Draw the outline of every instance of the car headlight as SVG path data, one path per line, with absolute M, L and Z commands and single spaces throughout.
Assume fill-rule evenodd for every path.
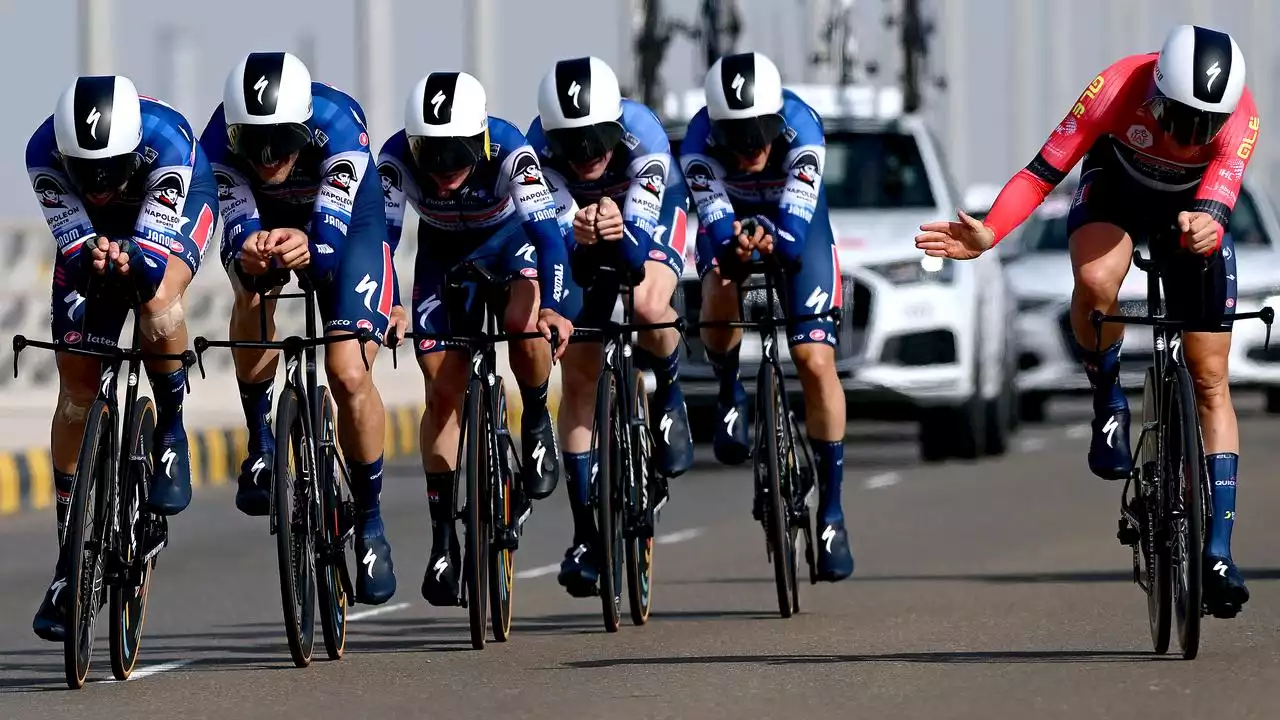
M 955 260 L 930 256 L 925 256 L 922 258 L 868 266 L 869 269 L 887 280 L 895 286 L 932 282 L 948 284 L 954 280 L 955 268 Z

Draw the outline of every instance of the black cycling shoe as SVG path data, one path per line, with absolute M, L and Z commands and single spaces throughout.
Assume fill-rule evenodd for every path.
M 650 427 L 654 442 L 654 459 L 658 472 L 668 478 L 675 478 L 689 470 L 693 463 L 694 451 L 685 398 L 679 385 L 673 383 L 663 391 L 654 391 L 654 407 L 650 420 Z
M 448 607 L 458 606 L 460 593 L 459 579 L 460 552 L 455 534 L 450 539 L 448 552 L 434 546 L 424 575 L 421 591 L 423 597 L 431 606 Z
M 1235 617 L 1249 600 L 1250 595 L 1242 575 L 1230 557 L 1215 556 L 1206 554 L 1203 559 L 1204 603 L 1214 617 L 1225 619 Z
M 521 444 L 523 457 L 522 464 L 522 483 L 528 497 L 537 500 L 544 499 L 553 493 L 558 482 L 560 453 L 557 444 L 550 414 L 544 410 L 539 418 L 530 423 L 527 415 L 522 422 Z
M 251 455 L 243 462 L 238 480 L 238 489 L 235 499 L 236 508 L 248 516 L 267 516 L 270 512 L 270 490 L 273 480 L 274 461 L 271 453 Z
M 747 394 L 739 382 L 734 388 L 732 402 L 727 402 L 722 396 L 717 403 L 717 423 L 713 437 L 713 452 L 718 461 L 726 465 L 737 465 L 746 461 L 750 456 Z
M 49 642 L 64 642 L 66 634 L 67 608 L 70 592 L 63 564 L 60 560 L 55 570 L 55 576 L 46 593 L 33 621 L 33 630 L 38 637 Z
M 570 547 L 566 552 L 556 581 L 574 598 L 599 597 L 598 581 L 599 575 L 593 556 L 593 552 L 589 545 L 581 543 Z
M 837 582 L 849 577 L 854 571 L 855 563 L 849 544 L 847 532 L 843 520 L 824 524 L 818 543 L 818 564 L 817 575 L 819 580 L 826 582 Z
M 1130 413 L 1127 407 L 1121 410 L 1111 409 L 1100 413 L 1095 410 L 1095 417 L 1091 424 L 1092 431 L 1088 459 L 1090 470 L 1098 477 L 1109 480 L 1122 480 L 1129 477 L 1133 469 L 1129 438 Z

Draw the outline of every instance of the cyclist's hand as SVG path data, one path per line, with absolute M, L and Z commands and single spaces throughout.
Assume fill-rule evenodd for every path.
M 398 305 L 393 307 L 390 316 L 390 324 L 389 333 L 393 333 L 398 338 L 403 340 L 409 328 L 409 319 L 404 307 Z
M 242 246 L 239 259 L 242 269 L 246 275 L 258 276 L 266 273 L 270 266 L 270 255 L 265 244 L 266 239 L 271 234 L 267 231 L 257 231 L 246 238 Z
M 757 226 L 753 234 L 749 235 L 743 232 L 741 222 L 734 220 L 733 231 L 737 241 L 734 250 L 739 260 L 744 263 L 750 262 L 753 254 L 765 236 L 764 227 Z
M 928 223 L 920 227 L 921 233 L 916 236 L 915 241 L 916 247 L 924 251 L 926 255 L 963 260 L 976 258 L 995 244 L 995 233 L 981 221 L 963 212 L 958 210 L 958 221 Z
M 620 210 L 612 198 L 605 196 L 598 202 L 595 220 L 595 231 L 598 238 L 604 241 L 615 242 L 621 240 L 624 235 L 624 228 L 622 215 Z
M 114 246 L 118 253 L 118 246 L 105 237 L 99 236 L 89 247 L 92 268 L 95 274 L 101 275 L 106 272 L 110 249 Z
M 774 239 L 772 235 L 765 233 L 757 243 L 757 248 L 762 255 L 768 255 L 772 253 L 774 248 Z
M 598 208 L 597 204 L 592 204 L 578 210 L 573 221 L 574 240 L 578 245 L 590 246 L 596 244 L 597 240 L 595 227 Z
M 559 345 L 553 349 L 553 360 L 558 360 L 563 354 L 568 345 L 568 340 L 573 331 L 573 323 L 551 309 L 540 309 L 538 319 L 537 328 L 550 343 L 551 339 L 551 328 L 555 328 L 557 332 Z
M 299 230 L 290 228 L 272 229 L 264 243 L 272 256 L 279 259 L 281 265 L 290 270 L 296 270 L 306 268 L 310 263 L 310 253 L 307 235 Z
M 1221 245 L 1221 239 L 1223 235 L 1223 229 L 1216 219 L 1207 213 L 1199 212 L 1180 212 L 1178 218 L 1178 226 L 1182 233 L 1181 240 L 1182 246 L 1200 255 L 1209 255 L 1217 251 Z

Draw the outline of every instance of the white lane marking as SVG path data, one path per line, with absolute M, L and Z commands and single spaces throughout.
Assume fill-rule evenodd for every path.
M 410 607 L 410 603 L 399 603 L 387 606 L 375 607 L 365 610 L 349 613 L 347 617 L 347 621 L 356 621 L 381 615 L 392 613 Z
M 704 528 L 691 528 L 684 530 L 678 531 L 658 536 L 655 539 L 655 543 L 662 545 L 670 544 L 674 544 L 691 540 L 704 534 Z
M 891 486 L 898 483 L 901 478 L 900 474 L 896 472 L 886 472 L 873 475 L 867 478 L 864 484 L 866 488 L 873 489 Z
M 1047 440 L 1041 437 L 1027 437 L 1019 439 L 1017 446 L 1018 452 L 1029 453 L 1038 452 L 1047 448 Z
M 197 662 L 194 658 L 193 659 L 177 660 L 137 669 L 130 676 L 129 681 L 137 680 L 181 668 Z M 101 681 L 105 683 L 114 683 L 119 681 L 112 679 Z
M 528 579 L 540 577 L 552 574 L 559 570 L 559 564 L 551 564 L 549 565 L 541 566 L 524 570 L 517 571 L 516 576 L 517 579 Z
M 1091 433 L 1090 425 L 1085 424 L 1080 424 L 1076 425 L 1073 425 L 1067 428 L 1065 433 L 1067 438 L 1075 440 L 1088 438 Z

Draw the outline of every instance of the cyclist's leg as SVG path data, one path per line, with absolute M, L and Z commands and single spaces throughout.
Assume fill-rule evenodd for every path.
M 271 426 L 274 384 L 280 355 L 275 350 L 236 349 L 231 352 L 247 431 L 247 455 L 241 467 L 235 504 L 240 511 L 251 516 L 266 516 L 269 512 L 270 488 L 273 482 L 275 442 Z M 244 286 L 233 266 L 226 267 L 234 295 L 234 302 L 229 323 L 229 338 L 238 341 L 275 340 L 275 316 L 277 301 L 263 297 Z M 278 295 L 281 289 L 277 287 L 267 293 L 268 298 Z M 265 328 L 262 321 L 265 301 Z
M 559 475 L 559 452 L 547 403 L 551 368 L 550 345 L 541 338 L 508 343 L 511 369 L 521 393 L 522 413 L 521 417 L 522 483 L 526 494 L 533 499 L 544 499 L 554 491 Z M 485 247 L 485 255 L 495 255 L 491 264 L 495 274 L 512 278 L 502 324 L 507 332 L 532 332 L 536 330 L 540 299 L 540 284 L 536 277 L 536 254 L 522 224 L 513 221 L 498 231 Z
M 371 332 L 373 341 L 366 346 L 354 340 L 325 347 L 325 371 L 337 408 L 338 438 L 350 471 L 356 504 L 357 556 L 361 564 L 357 593 L 359 603 L 380 604 L 391 598 L 396 588 L 393 560 L 380 514 L 385 434 L 385 409 L 380 394 L 373 381 L 372 371 L 378 350 L 388 328 L 394 293 L 394 275 L 390 249 L 378 227 L 370 225 L 363 231 L 353 220 L 334 281 L 322 289 L 319 298 L 327 336 L 346 335 L 360 329 Z
M 667 477 L 676 477 L 688 470 L 693 460 L 693 446 L 686 405 L 678 380 L 680 333 L 674 328 L 639 332 L 636 358 L 637 366 L 652 371 L 656 381 L 651 419 L 658 469 Z M 687 202 L 683 178 L 676 173 L 678 184 L 668 184 L 659 223 L 645 268 L 644 280 L 634 291 L 636 319 L 642 323 L 662 323 L 676 320 L 676 313 L 672 306 L 672 298 L 684 269 Z
M 210 179 L 203 182 L 194 182 L 185 200 L 181 227 L 185 233 L 173 243 L 154 297 L 139 308 L 137 314 L 141 329 L 143 347 L 149 351 L 170 354 L 182 353 L 188 346 L 188 335 L 183 308 L 184 295 L 200 265 L 204 248 L 214 228 L 217 211 L 216 187 Z M 185 392 L 186 372 L 180 361 L 154 361 L 146 363 L 157 411 L 154 451 L 157 462 L 149 502 L 153 510 L 168 515 L 178 514 L 189 504 L 191 497 L 191 472 L 188 442 L 182 419 L 182 406 Z
M 57 359 L 59 390 L 56 407 L 51 424 L 50 445 L 54 476 L 58 541 L 62 545 L 78 456 L 88 412 L 96 396 L 100 369 L 98 360 L 59 353 Z M 71 343 L 83 341 L 88 347 L 116 346 L 128 312 L 120 305 L 98 303 L 86 313 L 87 300 L 65 282 L 66 274 L 60 255 L 55 262 L 51 309 L 51 337 Z M 40 638 L 60 643 L 65 634 L 65 603 L 67 598 L 64 562 L 60 551 L 53 579 L 35 616 L 32 628 Z
M 713 448 L 716 458 L 722 463 L 734 465 L 744 462 L 750 454 L 747 397 L 739 376 L 739 354 L 743 330 L 734 328 L 702 328 L 700 334 L 707 356 L 720 385 L 717 406 L 717 423 L 713 437 Z M 709 238 L 700 226 L 696 240 L 696 267 L 702 282 L 702 300 L 700 321 L 735 321 L 739 319 L 739 285 L 733 281 L 722 277 L 715 263 Z
M 854 560 L 849 547 L 841 501 L 846 416 L 844 391 L 835 369 L 837 337 L 834 320 L 825 318 L 797 322 L 788 327 L 788 342 L 801 384 L 805 402 L 805 427 L 814 455 L 819 493 L 818 520 L 819 527 L 818 572 L 820 579 L 834 582 L 848 577 L 854 570 Z M 801 269 L 789 277 L 786 295 L 788 316 L 797 317 L 821 313 L 842 306 L 842 280 L 830 223 L 825 213 L 819 212 L 814 215 L 803 252 Z
M 1237 419 L 1229 391 L 1228 362 L 1231 340 L 1231 324 L 1223 322 L 1224 316 L 1233 314 L 1236 301 L 1236 263 L 1231 237 L 1226 235 L 1220 253 L 1206 272 L 1203 268 L 1203 259 L 1185 254 L 1165 278 L 1167 303 L 1171 317 L 1200 319 L 1195 331 L 1183 334 L 1183 353 L 1194 384 L 1211 492 L 1209 522 L 1205 538 L 1206 600 L 1212 604 L 1238 607 L 1248 601 L 1249 594 L 1243 578 L 1232 559 L 1231 538 L 1236 509 L 1237 473 L 1240 446 Z
M 1127 478 L 1132 466 L 1129 445 L 1129 407 L 1119 379 L 1120 351 L 1124 328 L 1117 324 L 1105 324 L 1097 335 L 1088 318 L 1094 309 L 1109 314 L 1119 313 L 1118 294 L 1131 262 L 1133 243 L 1130 232 L 1141 228 L 1144 209 L 1137 183 L 1117 181 L 1123 171 L 1107 167 L 1095 167 L 1087 161 L 1068 221 L 1069 246 L 1075 280 L 1070 315 L 1078 352 L 1094 392 L 1094 415 L 1088 463 L 1094 475 L 1109 479 Z

